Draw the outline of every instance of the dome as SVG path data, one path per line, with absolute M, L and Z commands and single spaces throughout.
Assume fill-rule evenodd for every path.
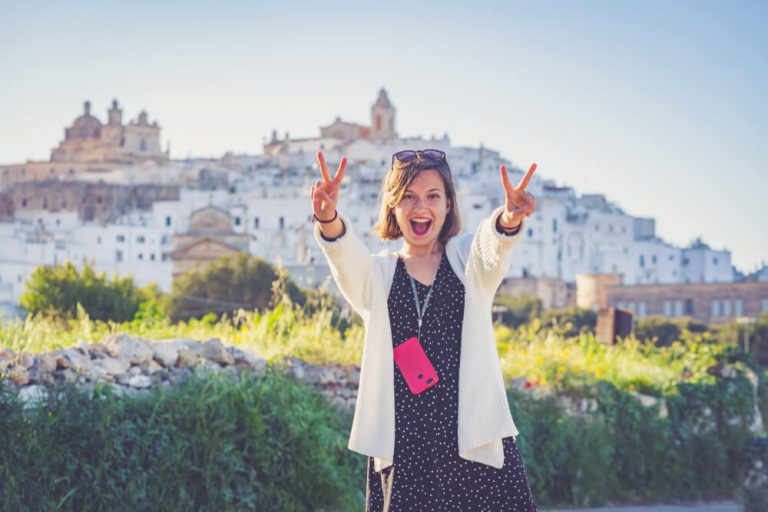
M 75 120 L 70 128 L 66 129 L 66 139 L 77 138 L 96 138 L 100 137 L 100 131 L 102 124 L 98 119 L 90 114 L 90 102 L 86 101 L 84 105 L 84 113 Z

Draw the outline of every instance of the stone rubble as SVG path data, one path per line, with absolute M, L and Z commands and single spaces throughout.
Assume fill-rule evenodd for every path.
M 76 383 L 90 391 L 96 383 L 111 385 L 117 396 L 130 395 L 147 391 L 152 386 L 168 386 L 186 381 L 193 373 L 202 371 L 249 372 L 256 376 L 264 376 L 267 369 L 267 361 L 253 352 L 232 346 L 226 346 L 220 339 L 212 338 L 205 341 L 178 338 L 154 341 L 117 332 L 107 336 L 98 343 L 80 342 L 77 346 L 38 354 L 16 353 L 9 349 L 0 349 L 0 385 L 15 387 L 27 407 L 45 401 L 49 388 L 57 384 Z M 342 410 L 353 411 L 360 377 L 360 365 L 344 365 L 337 363 L 314 365 L 293 356 L 286 356 L 279 361 L 290 376 L 317 389 Z M 566 414 L 573 416 L 589 416 L 597 411 L 596 399 L 554 395 L 552 388 L 532 383 L 524 378 L 508 379 L 506 386 L 527 393 L 537 400 L 553 396 Z M 632 392 L 644 407 L 658 407 L 660 417 L 668 416 L 665 399 Z M 696 430 L 710 430 L 714 421 L 704 409 L 701 415 L 702 424 Z M 762 434 L 763 422 L 757 407 L 751 431 Z M 749 375 L 754 388 L 756 396 L 757 375 Z

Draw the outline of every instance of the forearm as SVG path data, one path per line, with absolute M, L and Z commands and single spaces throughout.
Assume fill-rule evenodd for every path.
M 514 230 L 520 226 L 522 221 L 522 216 L 516 216 L 509 212 L 503 212 L 499 217 L 499 222 L 500 227 L 506 231 Z

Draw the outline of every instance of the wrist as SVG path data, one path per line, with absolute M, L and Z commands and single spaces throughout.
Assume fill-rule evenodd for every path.
M 497 219 L 496 223 L 499 228 L 505 231 L 513 231 L 519 229 L 522 222 L 522 218 L 511 215 L 507 216 L 507 213 L 502 213 Z

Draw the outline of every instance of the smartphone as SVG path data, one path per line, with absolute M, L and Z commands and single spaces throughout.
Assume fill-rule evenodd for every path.
M 434 368 L 425 353 L 417 337 L 414 336 L 393 349 L 394 355 L 394 359 L 402 374 L 409 388 L 413 394 L 418 394 L 435 385 L 438 381 L 438 376 Z

